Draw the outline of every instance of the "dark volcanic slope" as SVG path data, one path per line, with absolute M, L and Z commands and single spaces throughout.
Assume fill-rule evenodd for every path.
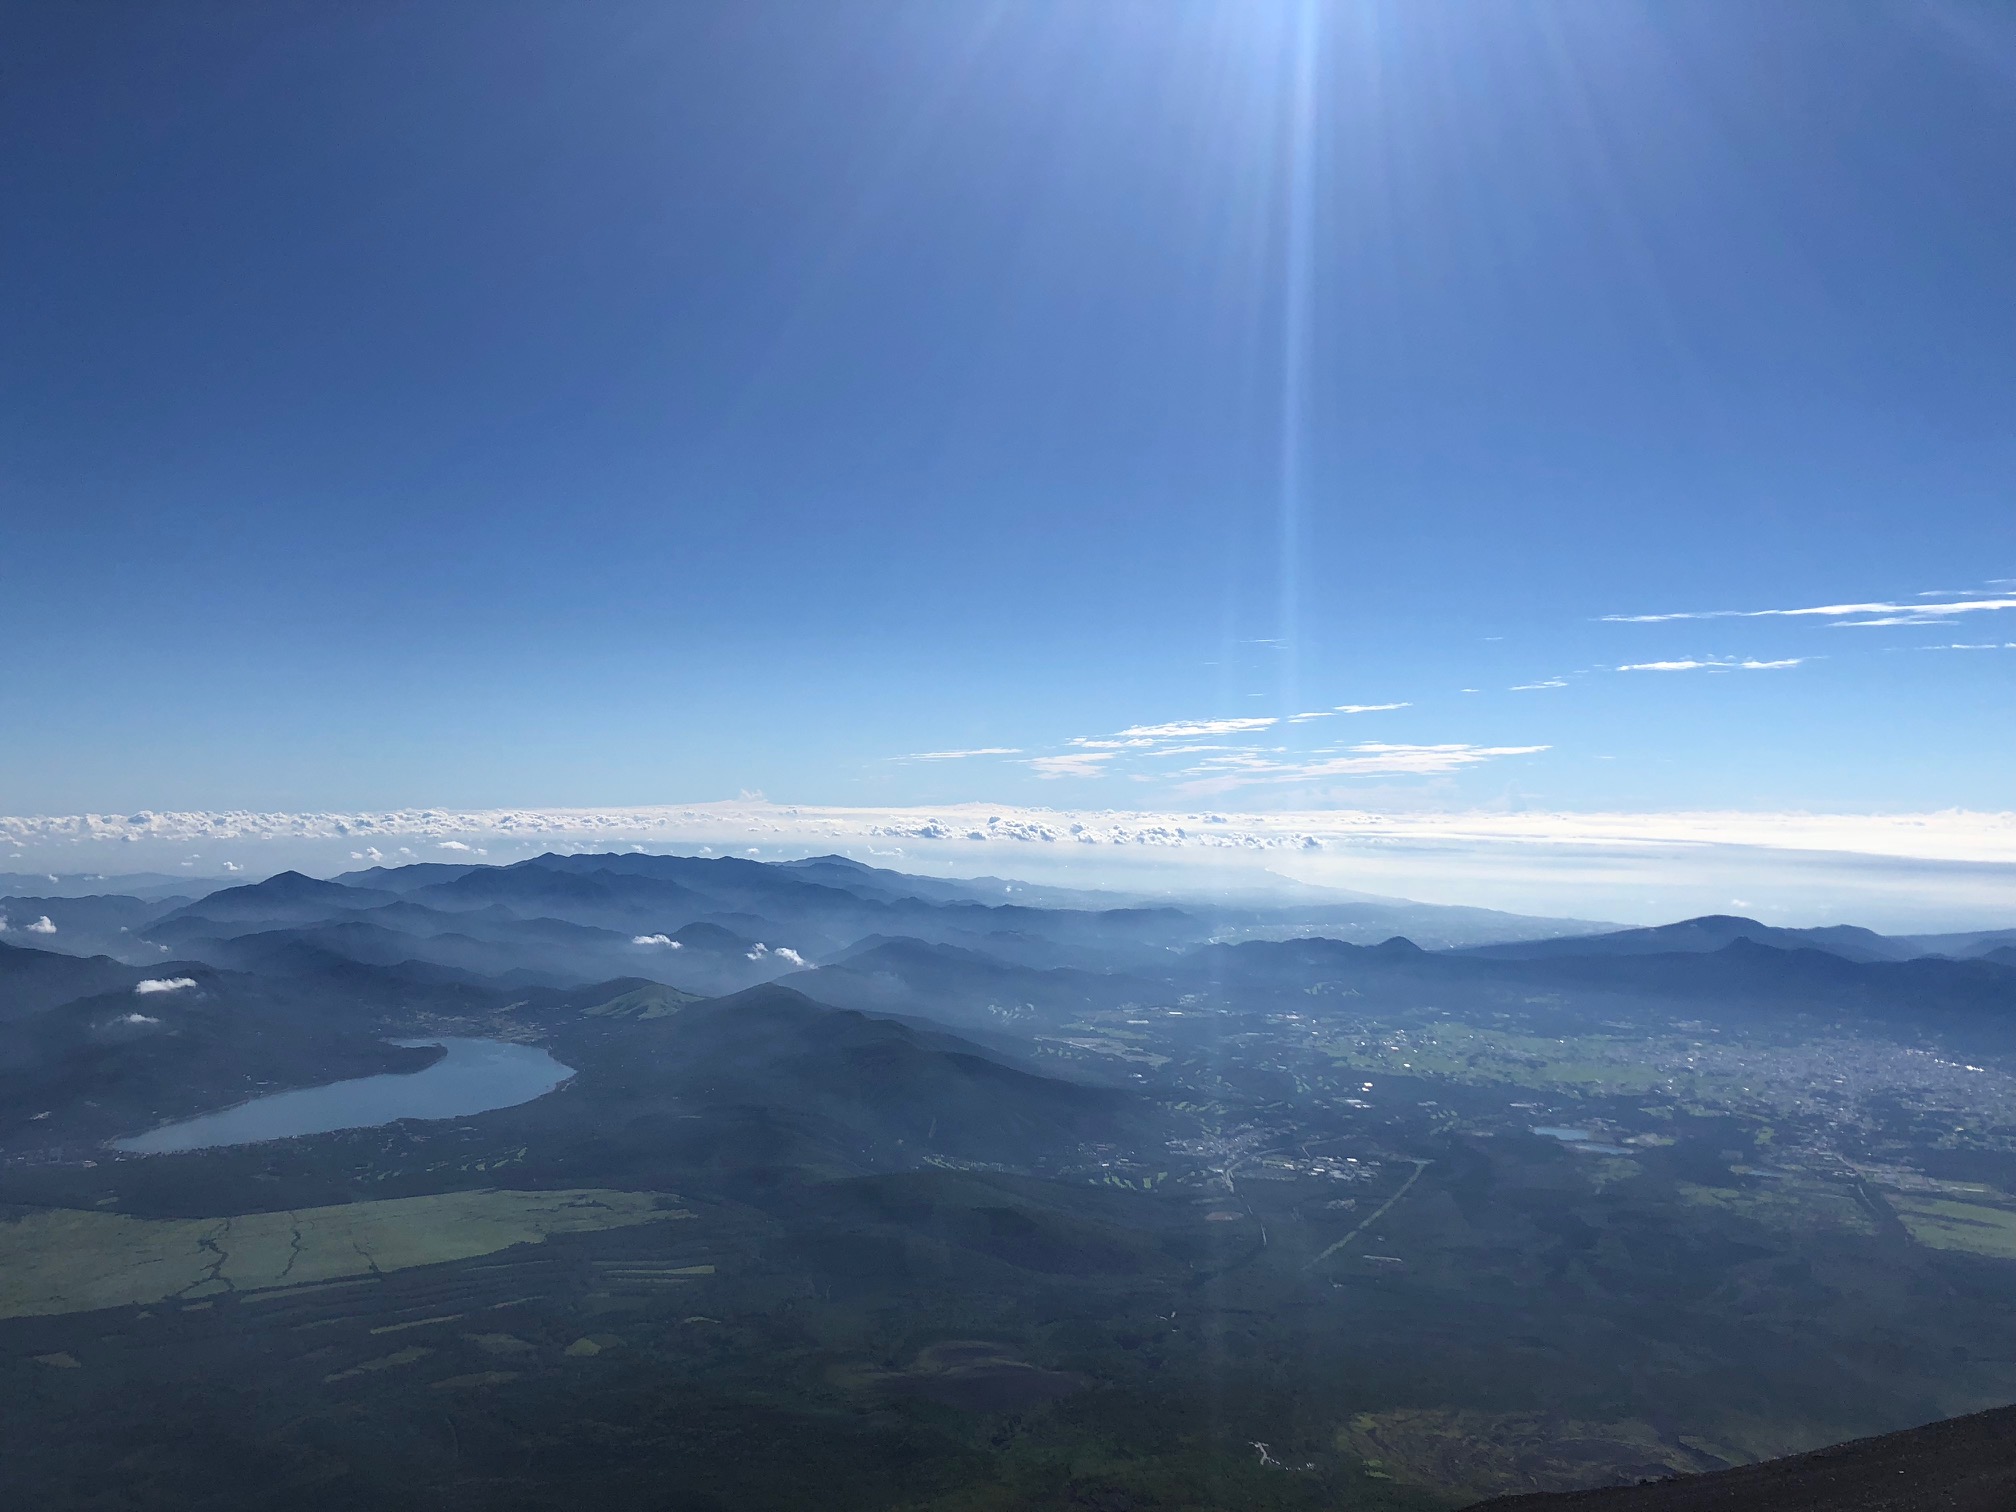
M 775 983 L 695 1004 L 656 984 L 634 979 L 577 991 L 558 1001 L 581 1012 L 557 1037 L 557 1053 L 579 1070 L 576 1101 L 593 1092 L 596 1132 L 613 1161 L 617 1143 L 655 1148 L 700 1132 L 694 1114 L 783 1120 L 807 1138 L 798 1159 L 873 1167 L 926 1150 L 958 1158 L 1026 1165 L 1087 1140 L 1113 1140 L 1137 1133 L 1142 1111 L 1127 1092 L 1057 1079 L 1011 1066 L 955 1035 L 830 1007 Z M 527 1116 L 570 1114 L 576 1103 L 563 1100 Z
M 0 943 L 0 1021 L 29 1016 L 81 996 L 130 986 L 150 973 L 101 956 L 79 957 Z
M 1739 1469 L 1624 1488 L 1496 1499 L 1480 1505 L 1476 1512 L 1656 1512 L 2007 1512 L 2016 1507 L 2016 1408 L 2011 1406 Z

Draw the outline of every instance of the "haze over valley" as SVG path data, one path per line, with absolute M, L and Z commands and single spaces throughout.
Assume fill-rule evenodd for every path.
M 9 897 L 0 907 L 54 928 L 0 942 L 0 1358 L 7 1373 L 9 1462 L 24 1493 L 55 1505 L 202 1484 L 214 1505 L 352 1505 L 418 1488 L 447 1505 L 661 1505 L 668 1462 L 690 1496 L 728 1504 L 927 1505 L 1208 1495 L 1241 1505 L 1451 1507 L 1496 1495 L 1712 1472 L 2002 1404 L 2016 1390 L 2016 929 L 1905 936 L 1711 916 L 1636 929 L 1307 891 L 1294 904 L 1171 900 L 904 874 L 830 854 L 779 863 L 630 851 L 359 867 L 324 880 L 291 871 L 206 892 Z M 217 1479 L 206 1449 L 220 1437 L 261 1469 Z M 740 1436 L 758 1421 L 807 1452 L 770 1459 Z

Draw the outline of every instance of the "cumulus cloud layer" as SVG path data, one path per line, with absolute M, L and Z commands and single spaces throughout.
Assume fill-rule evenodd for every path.
M 133 989 L 136 995 L 151 995 L 176 992 L 192 989 L 198 985 L 195 978 L 186 977 L 144 979 L 138 982 Z
M 1196 806 L 1145 810 L 1075 810 L 1007 805 L 810 807 L 733 799 L 717 803 L 621 808 L 404 809 L 363 812 L 149 812 L 124 815 L 0 817 L 0 844 L 73 856 L 96 869 L 152 845 L 164 848 L 227 840 L 293 854 L 320 844 L 340 854 L 367 838 L 390 848 L 456 836 L 524 849 L 607 849 L 635 844 L 703 850 L 758 843 L 771 853 L 871 846 L 985 845 L 1001 851 L 1006 866 L 1017 852 L 1083 847 L 1129 852 L 1162 850 L 1252 854 L 1404 843 L 1601 847 L 1722 845 L 2016 866 L 2016 812 L 1944 811 L 1861 814 L 1711 810 L 1667 812 L 1393 812 L 1345 808 L 1237 812 Z

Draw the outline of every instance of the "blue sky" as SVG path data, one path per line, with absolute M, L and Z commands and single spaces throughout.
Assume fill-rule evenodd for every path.
M 0 812 L 653 804 L 735 798 L 891 806 L 978 801 L 1119 809 L 2010 810 L 2016 763 L 2016 17 L 1993 5 L 1032 3 L 504 4 L 396 6 L 12 7 L 0 21 L 0 540 Z

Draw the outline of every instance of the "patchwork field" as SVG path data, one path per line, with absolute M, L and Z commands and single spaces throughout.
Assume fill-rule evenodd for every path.
M 2016 1258 L 2016 1212 L 1980 1204 L 1909 1195 L 1891 1195 L 1890 1201 L 1914 1239 L 1932 1248 L 1960 1251 L 2002 1259 Z
M 688 1218 L 692 1215 L 655 1194 L 591 1189 L 551 1191 L 471 1191 L 214 1219 L 149 1219 L 82 1210 L 43 1210 L 0 1222 L 0 1317 L 38 1316 L 309 1284 L 476 1257 L 563 1234 Z

